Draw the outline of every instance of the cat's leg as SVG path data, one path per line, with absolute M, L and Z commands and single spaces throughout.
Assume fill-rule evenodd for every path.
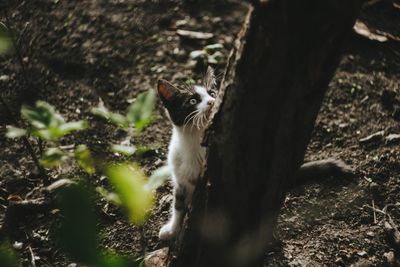
M 181 184 L 177 184 L 174 188 L 174 196 L 172 208 L 171 207 L 172 212 L 171 217 L 167 224 L 166 224 L 160 229 L 159 236 L 160 240 L 168 240 L 172 239 L 178 235 L 180 231 L 184 215 L 193 189 L 188 187 Z

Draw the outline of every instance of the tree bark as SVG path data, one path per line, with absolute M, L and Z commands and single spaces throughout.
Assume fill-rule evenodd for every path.
M 204 172 L 201 181 L 196 190 L 184 231 L 175 245 L 175 254 L 168 266 L 179 267 L 205 267 L 262 266 L 264 255 L 271 241 L 277 217 L 288 187 L 292 182 L 296 172 L 303 161 L 305 150 L 309 142 L 314 123 L 329 82 L 337 68 L 346 40 L 350 33 L 362 1 L 352 0 L 271 0 L 258 2 L 250 11 L 229 60 L 218 98 L 211 125 L 206 135 L 205 143 L 208 147 L 208 155 Z

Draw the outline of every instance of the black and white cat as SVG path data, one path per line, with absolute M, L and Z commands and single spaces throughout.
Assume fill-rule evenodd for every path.
M 201 141 L 204 130 L 208 122 L 208 118 L 216 96 L 215 86 L 216 82 L 213 69 L 209 67 L 206 73 L 203 86 L 197 85 L 189 88 L 179 89 L 167 81 L 163 80 L 158 80 L 158 94 L 164 106 L 167 110 L 173 126 L 172 138 L 169 146 L 168 163 L 172 171 L 172 181 L 174 189 L 174 198 L 172 208 L 172 213 L 169 222 L 162 227 L 159 233 L 160 240 L 168 240 L 173 238 L 179 233 L 183 217 L 186 209 L 191 200 L 193 192 L 203 164 L 205 153 L 205 148 L 201 146 Z
M 194 86 L 190 88 L 181 89 L 164 80 L 158 80 L 158 94 L 165 108 L 167 109 L 173 128 L 172 138 L 169 147 L 168 160 L 168 164 L 172 170 L 172 179 L 174 191 L 174 196 L 170 220 L 160 229 L 159 236 L 160 240 L 169 240 L 175 237 L 179 233 L 184 215 L 187 208 L 191 201 L 193 192 L 202 168 L 205 155 L 205 148 L 201 146 L 202 137 L 209 118 L 210 112 L 215 100 L 216 94 L 215 88 L 216 82 L 213 69 L 209 67 L 206 73 L 203 86 Z M 322 176 L 331 176 L 352 175 L 352 170 L 340 160 L 328 159 L 327 160 L 313 161 L 302 165 L 298 171 L 295 183 L 300 184 Z

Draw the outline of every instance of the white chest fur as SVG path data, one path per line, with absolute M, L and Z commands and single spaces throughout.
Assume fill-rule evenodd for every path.
M 194 127 L 186 127 L 186 128 L 174 126 L 172 137 L 169 149 L 168 162 L 172 169 L 173 174 L 172 177 L 174 183 L 186 184 L 187 183 L 194 184 L 200 174 L 205 154 L 205 148 L 200 145 L 202 136 L 202 131 Z

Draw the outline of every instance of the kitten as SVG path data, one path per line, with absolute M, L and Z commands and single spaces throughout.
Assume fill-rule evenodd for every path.
M 168 163 L 172 170 L 173 196 L 174 194 L 171 217 L 169 221 L 162 227 L 159 233 L 160 240 L 169 240 L 175 237 L 179 233 L 182 222 L 187 206 L 190 204 L 193 192 L 203 164 L 205 153 L 205 148 L 201 146 L 201 141 L 216 95 L 215 87 L 216 81 L 213 69 L 208 67 L 204 80 L 203 86 L 196 85 L 190 88 L 180 89 L 165 80 L 158 80 L 158 95 L 167 111 L 173 126 L 172 138 L 169 146 Z
M 162 240 L 170 240 L 177 236 L 180 230 L 182 222 L 186 209 L 191 202 L 193 192 L 202 167 L 205 155 L 205 148 L 201 146 L 201 140 L 206 126 L 208 122 L 208 118 L 216 96 L 215 85 L 216 87 L 216 81 L 213 70 L 210 66 L 207 70 L 203 86 L 195 86 L 191 88 L 179 89 L 167 81 L 163 80 L 158 80 L 158 94 L 164 106 L 167 110 L 168 114 L 173 126 L 172 138 L 169 146 L 168 163 L 172 170 L 172 178 L 174 194 L 171 216 L 169 220 L 161 229 L 158 237 Z M 318 178 L 330 176 L 353 176 L 353 170 L 343 162 L 339 160 L 329 159 L 324 160 L 314 161 L 303 164 L 297 172 L 296 179 L 289 189 L 296 185 L 300 185 L 314 180 Z

